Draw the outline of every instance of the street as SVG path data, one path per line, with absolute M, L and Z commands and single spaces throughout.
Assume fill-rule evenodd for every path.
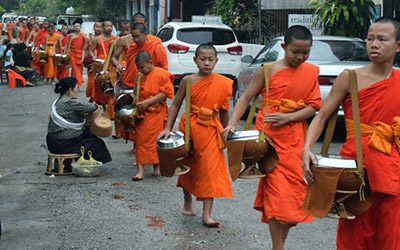
M 260 222 L 260 213 L 255 211 L 252 207 L 258 180 L 238 180 L 233 183 L 234 198 L 229 200 L 225 199 L 216 199 L 212 215 L 225 226 L 219 229 L 212 229 L 204 227 L 201 220 L 202 202 L 195 202 L 196 217 L 185 217 L 181 215 L 183 200 L 182 191 L 175 187 L 177 178 L 151 177 L 152 167 L 146 168 L 146 176 L 142 182 L 132 182 L 130 178 L 135 172 L 133 165 L 132 143 L 126 144 L 124 140 L 104 139 L 113 157 L 112 162 L 102 166 L 100 178 L 82 178 L 71 176 L 62 176 L 50 177 L 44 174 L 47 162 L 47 152 L 45 139 L 49 114 L 52 102 L 57 96 L 50 85 L 30 88 L 9 89 L 6 85 L 0 85 L 1 96 L 0 151 L 0 217 L 3 231 L 0 242 L 0 249 L 271 249 L 271 243 L 267 225 Z M 313 223 L 299 225 L 291 229 L 286 244 L 286 249 L 335 249 L 336 221 L 329 219 L 315 219 Z M 333 143 L 332 153 L 338 153 L 340 143 Z M 80 92 L 80 98 L 84 98 L 84 87 Z

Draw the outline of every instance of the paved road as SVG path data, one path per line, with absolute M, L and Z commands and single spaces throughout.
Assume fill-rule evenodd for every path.
M 0 217 L 3 228 L 0 249 L 270 249 L 271 245 L 267 226 L 259 222 L 260 214 L 251 208 L 258 182 L 254 180 L 238 180 L 233 183 L 235 198 L 228 200 L 216 200 L 213 215 L 225 225 L 223 229 L 208 229 L 201 225 L 201 202 L 194 203 L 197 215 L 189 218 L 181 216 L 182 194 L 175 186 L 176 178 L 151 177 L 151 168 L 147 169 L 145 179 L 141 182 L 131 182 L 130 177 L 134 173 L 131 143 L 126 144 L 121 140 L 105 139 L 113 158 L 112 162 L 103 166 L 101 176 L 97 178 L 57 177 L 53 178 L 44 175 L 47 159 L 45 140 L 49 113 L 52 101 L 57 97 L 52 86 L 10 89 L 3 84 L 0 88 L 0 201 Z M 328 219 L 317 219 L 312 223 L 299 225 L 291 230 L 287 242 L 287 249 L 335 249 L 336 221 Z M 339 144 L 335 144 L 332 152 L 337 152 Z M 115 182 L 120 182 L 123 186 L 114 186 Z

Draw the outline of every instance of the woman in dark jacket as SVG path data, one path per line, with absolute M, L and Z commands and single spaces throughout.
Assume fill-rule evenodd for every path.
M 51 153 L 60 154 L 65 154 L 76 153 L 80 154 L 82 145 L 85 149 L 85 155 L 90 150 L 94 159 L 103 163 L 111 161 L 111 156 L 103 140 L 97 137 L 84 127 L 85 119 L 85 114 L 94 112 L 97 108 L 96 104 L 85 102 L 78 100 L 77 80 L 72 77 L 66 77 L 56 84 L 55 88 L 55 92 L 61 95 L 53 104 L 48 126 L 48 133 L 46 138 L 48 149 Z

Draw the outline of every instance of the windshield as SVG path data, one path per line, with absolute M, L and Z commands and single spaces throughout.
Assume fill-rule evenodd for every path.
M 314 40 L 313 43 L 310 54 L 309 61 L 326 61 L 330 62 L 351 61 L 369 61 L 366 49 L 365 42 L 361 41 L 354 41 L 332 40 Z M 253 63 L 260 64 L 275 61 L 283 57 L 284 53 L 283 49 L 281 47 L 282 40 L 273 40 L 272 42 L 261 50 L 255 59 Z

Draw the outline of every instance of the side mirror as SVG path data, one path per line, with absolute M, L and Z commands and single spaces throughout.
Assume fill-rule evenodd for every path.
M 241 61 L 244 63 L 251 63 L 255 60 L 254 59 L 251 55 L 246 55 L 242 57 Z

